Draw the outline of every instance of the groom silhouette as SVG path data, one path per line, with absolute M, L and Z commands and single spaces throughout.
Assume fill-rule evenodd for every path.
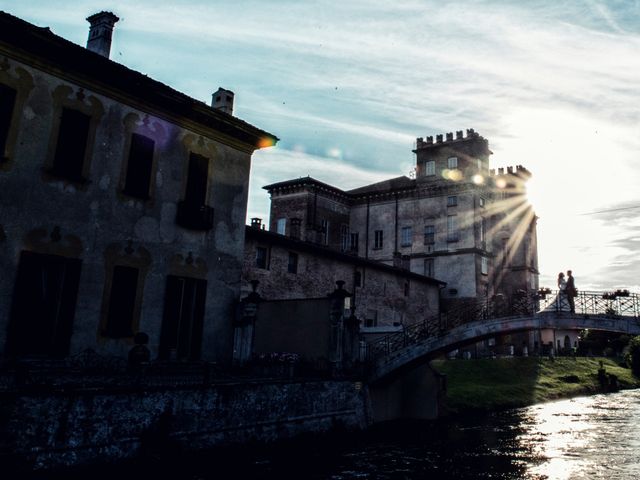
M 570 313 L 575 313 L 575 306 L 574 299 L 577 295 L 577 290 L 575 284 L 574 278 L 572 275 L 572 271 L 568 269 L 567 274 L 566 290 L 565 290 L 570 308 Z

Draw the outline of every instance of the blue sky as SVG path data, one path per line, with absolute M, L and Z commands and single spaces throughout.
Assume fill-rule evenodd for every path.
M 271 182 L 308 175 L 346 189 L 410 172 L 414 165 L 413 145 L 416 137 L 472 128 L 490 140 L 493 168 L 521 164 L 531 170 L 530 199 L 540 219 L 538 226 L 541 285 L 555 286 L 557 271 L 573 268 L 579 289 L 631 288 L 640 292 L 640 202 L 638 156 L 640 145 L 640 1 L 533 1 L 521 2 L 489 1 L 248 1 L 112 1 L 0 0 L 0 8 L 84 46 L 88 32 L 87 15 L 109 9 L 121 18 L 115 29 L 111 58 L 207 103 L 219 85 L 236 93 L 235 115 L 281 137 L 278 147 L 254 154 L 248 216 L 268 217 L 268 197 L 261 187 Z

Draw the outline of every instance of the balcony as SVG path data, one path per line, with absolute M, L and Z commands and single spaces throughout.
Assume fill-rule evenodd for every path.
M 196 205 L 180 201 L 177 205 L 176 223 L 181 226 L 188 229 L 206 231 L 213 228 L 213 224 L 214 208 L 204 205 Z

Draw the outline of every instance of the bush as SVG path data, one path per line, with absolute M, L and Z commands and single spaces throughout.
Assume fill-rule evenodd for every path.
M 628 347 L 627 363 L 635 375 L 640 375 L 640 336 L 637 336 L 630 340 Z

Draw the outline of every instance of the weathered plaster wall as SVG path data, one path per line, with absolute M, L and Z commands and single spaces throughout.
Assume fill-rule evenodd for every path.
M 203 336 L 203 358 L 225 362 L 230 358 L 232 339 L 231 318 L 233 302 L 238 298 L 250 162 L 250 154 L 216 140 L 154 112 L 142 105 L 128 105 L 93 91 L 90 84 L 77 85 L 9 59 L 9 69 L 3 75 L 16 78 L 26 72 L 32 86 L 25 82 L 25 102 L 20 114 L 18 132 L 12 150 L 14 156 L 0 174 L 0 224 L 5 232 L 0 251 L 0 345 L 4 345 L 17 265 L 21 251 L 25 249 L 77 257 L 83 261 L 71 347 L 71 354 L 89 347 L 104 352 L 124 354 L 130 346 L 129 340 L 109 340 L 99 334 L 106 276 L 106 253 L 109 248 L 132 260 L 148 252 L 149 262 L 143 293 L 138 330 L 148 333 L 153 355 L 159 342 L 166 277 L 170 273 L 190 275 L 208 280 L 206 313 Z M 81 185 L 58 179 L 46 173 L 55 149 L 54 129 L 61 106 L 68 104 L 91 109 L 95 125 L 95 140 L 91 141 L 86 184 Z M 210 159 L 207 204 L 214 208 L 214 228 L 207 232 L 188 230 L 176 225 L 176 205 L 184 196 L 189 151 L 201 152 Z M 123 195 L 124 168 L 128 155 L 128 138 L 131 131 L 141 132 L 155 140 L 154 166 L 150 201 L 143 201 Z M 55 226 L 60 228 L 61 241 L 50 239 Z M 127 254 L 127 246 L 134 250 Z

